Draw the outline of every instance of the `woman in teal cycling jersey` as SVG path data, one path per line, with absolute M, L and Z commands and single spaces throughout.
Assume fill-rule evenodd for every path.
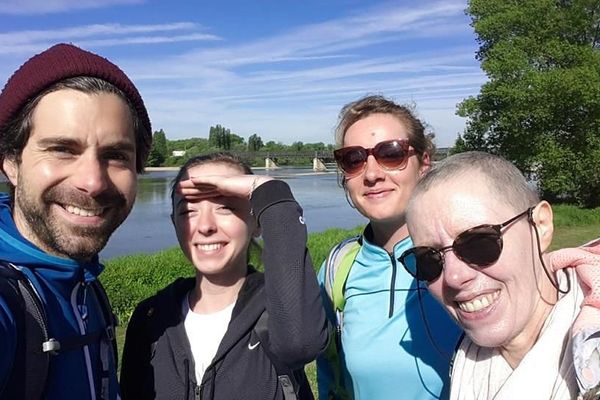
M 318 379 L 320 399 L 392 399 L 439 399 L 447 396 L 449 362 L 460 333 L 459 329 L 445 312 L 417 283 L 405 270 L 397 259 L 412 243 L 407 230 L 405 216 L 407 202 L 418 180 L 429 168 L 433 147 L 423 125 L 409 109 L 380 96 L 368 96 L 347 105 L 341 111 L 337 128 L 335 157 L 342 176 L 342 185 L 351 204 L 370 221 L 358 241 L 360 248 L 354 260 L 345 284 L 344 295 L 343 324 L 339 326 L 337 359 L 323 354 L 318 360 Z M 325 306 L 332 325 L 339 325 L 325 287 L 326 268 L 322 267 L 319 275 Z

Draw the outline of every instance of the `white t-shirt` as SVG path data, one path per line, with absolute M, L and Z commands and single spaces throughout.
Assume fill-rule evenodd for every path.
M 206 314 L 199 314 L 192 311 L 189 305 L 188 296 L 186 295 L 183 302 L 182 307 L 184 318 L 184 325 L 187 336 L 191 346 L 191 350 L 195 365 L 195 373 L 197 384 L 200 385 L 204 374 L 207 368 L 211 363 L 218 349 L 220 343 L 227 329 L 235 303 L 233 303 L 222 310 L 214 313 Z

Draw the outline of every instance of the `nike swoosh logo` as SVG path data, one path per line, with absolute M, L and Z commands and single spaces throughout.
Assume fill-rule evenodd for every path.
M 260 341 L 258 341 L 254 344 L 249 343 L 248 345 L 248 349 L 250 350 L 254 350 L 260 343 Z

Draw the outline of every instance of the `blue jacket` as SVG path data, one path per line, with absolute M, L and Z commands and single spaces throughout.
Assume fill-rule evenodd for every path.
M 457 325 L 421 284 L 420 297 L 415 279 L 408 274 L 397 258 L 413 244 L 409 237 L 394 245 L 394 255 L 368 241 L 371 234 L 368 225 L 361 239 L 362 244 L 346 281 L 343 325 L 341 334 L 343 371 L 346 377 L 345 386 L 356 399 L 368 400 L 375 399 L 443 399 L 448 397 L 449 383 L 449 364 L 461 332 Z M 327 399 L 327 389 L 332 377 L 332 369 L 323 356 L 317 360 L 317 367 L 320 399 Z M 318 276 L 327 313 L 331 322 L 335 325 L 335 315 L 324 287 L 324 264 Z M 393 286 L 395 295 L 390 295 Z
M 103 268 L 96 256 L 92 262 L 84 263 L 48 255 L 21 236 L 12 219 L 9 196 L 0 193 L 0 260 L 14 264 L 28 276 L 39 295 L 47 313 L 49 337 L 54 338 L 71 338 L 102 329 L 106 326 L 102 317 L 100 305 L 89 283 L 96 279 Z M 98 343 L 63 352 L 51 357 L 48 377 L 45 394 L 45 399 L 118 399 L 118 389 L 116 371 L 116 364 L 109 343 L 104 340 Z M 14 316 L 4 300 L 0 297 L 0 373 L 0 398 L 4 398 L 1 393 L 10 375 L 15 358 L 23 356 L 15 354 L 17 345 L 16 338 L 20 333 L 16 329 Z M 102 379 L 103 372 L 102 359 L 107 360 L 106 379 Z M 106 395 L 102 397 L 103 388 Z

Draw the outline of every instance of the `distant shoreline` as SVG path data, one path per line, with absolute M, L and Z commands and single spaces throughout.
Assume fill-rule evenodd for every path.
M 145 167 L 145 172 L 150 172 L 169 171 L 178 171 L 180 167 L 172 166 L 174 167 Z
M 146 167 L 144 172 L 155 172 L 174 171 L 178 171 L 181 167 L 174 166 L 172 167 Z M 336 168 L 331 170 L 323 171 L 317 171 L 304 173 L 300 173 L 294 174 L 299 176 L 304 175 L 315 175 L 319 174 L 336 173 Z M 265 170 L 268 168 L 262 167 L 252 167 L 252 170 Z M 288 166 L 285 167 L 273 168 L 268 169 L 274 172 L 280 169 L 284 169 Z M 312 169 L 307 166 L 306 169 Z M 292 168 L 298 168 L 297 166 Z

